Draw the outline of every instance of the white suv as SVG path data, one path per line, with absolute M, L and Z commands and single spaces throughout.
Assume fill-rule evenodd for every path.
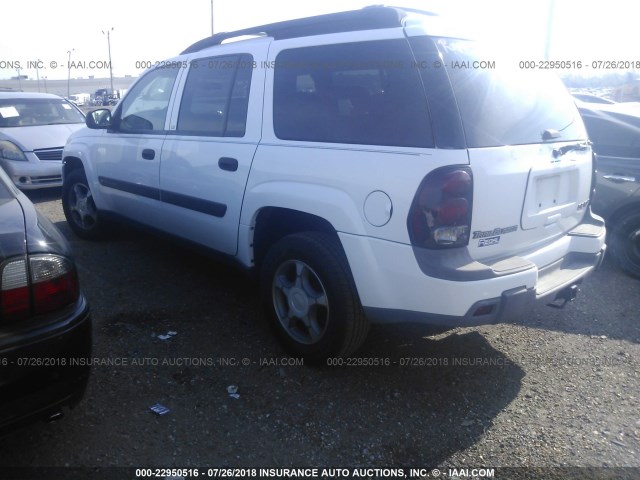
M 506 72 L 468 40 L 456 39 L 436 15 L 411 10 L 378 6 L 280 23 L 210 36 L 141 76 L 113 112 L 102 109 L 87 116 L 87 128 L 73 135 L 64 149 L 63 207 L 70 226 L 81 238 L 100 238 L 110 217 L 122 217 L 177 236 L 229 256 L 259 275 L 262 294 L 280 339 L 291 352 L 313 359 L 352 354 L 363 341 L 370 322 L 420 322 L 452 327 L 506 321 L 527 314 L 534 299 L 573 300 L 579 282 L 602 261 L 605 249 L 604 222 L 589 211 L 593 186 L 592 153 L 581 118 L 570 96 L 557 78 L 524 71 Z

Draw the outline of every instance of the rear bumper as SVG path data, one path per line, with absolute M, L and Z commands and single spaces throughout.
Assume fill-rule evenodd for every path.
M 593 216 L 586 222 L 556 241 L 523 255 L 506 259 L 490 264 L 475 262 L 465 263 L 465 254 L 450 258 L 450 265 L 440 261 L 431 275 L 426 265 L 419 265 L 412 247 L 382 240 L 344 235 L 340 237 L 347 253 L 363 307 L 370 320 L 375 323 L 419 323 L 448 327 L 473 326 L 511 321 L 528 314 L 535 301 L 553 301 L 558 293 L 580 282 L 602 263 L 606 249 L 605 240 L 606 232 L 602 218 Z M 378 272 L 373 276 L 372 271 L 377 266 Z
M 50 417 L 52 414 L 60 412 L 61 408 L 73 406 L 80 401 L 84 393 L 90 373 L 88 362 L 77 360 L 91 358 L 91 323 L 89 307 L 83 296 L 78 303 L 63 316 L 42 326 L 21 331 L 10 331 L 3 329 L 0 339 L 0 383 L 0 435 L 27 423 Z

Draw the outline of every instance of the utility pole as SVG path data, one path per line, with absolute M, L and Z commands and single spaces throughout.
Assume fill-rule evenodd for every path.
M 214 33 L 214 0 L 212 0 L 210 1 L 211 5 L 211 34 L 213 37 Z
M 549 0 L 549 9 L 547 27 L 545 49 L 544 56 L 545 60 L 549 60 L 551 38 L 552 36 L 553 22 L 555 7 L 555 0 Z
M 103 34 L 107 36 L 108 44 L 109 65 L 110 73 L 110 80 L 111 94 L 115 93 L 114 92 L 113 83 L 112 62 L 111 58 L 110 37 L 110 32 L 114 30 L 113 26 L 112 28 L 107 30 L 106 32 L 102 31 Z
M 70 61 L 71 57 L 71 53 L 76 49 L 72 49 L 67 52 L 68 54 L 68 73 L 67 92 L 67 100 L 70 96 L 70 79 L 71 63 Z

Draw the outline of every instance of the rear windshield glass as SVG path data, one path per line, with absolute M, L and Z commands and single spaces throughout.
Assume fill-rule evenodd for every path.
M 554 141 L 586 140 L 586 133 L 578 111 L 571 97 L 558 77 L 549 71 L 522 70 L 487 54 L 481 53 L 474 42 L 445 38 L 435 40 L 450 78 L 461 115 L 468 148 L 541 143 L 546 129 L 553 132 Z
M 13 98 L 11 99 L 0 99 L 0 128 L 65 124 L 84 123 L 84 118 L 77 108 L 67 101 L 61 98 Z

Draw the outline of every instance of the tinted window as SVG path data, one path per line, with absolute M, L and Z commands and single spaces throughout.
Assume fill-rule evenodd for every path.
M 241 56 L 230 56 L 201 59 L 193 62 L 186 82 L 180 108 L 177 127 L 178 133 L 208 136 L 231 136 L 242 137 L 245 132 L 249 94 L 252 71 L 252 57 L 248 55 Z
M 426 100 L 418 72 L 412 66 L 412 55 L 405 40 L 388 40 L 312 47 L 284 50 L 276 58 L 274 88 L 274 128 L 276 136 L 281 139 L 358 144 L 425 147 L 432 147 L 433 143 Z
M 491 54 L 481 54 L 473 42 L 453 39 L 437 39 L 436 44 L 441 54 L 454 90 L 462 120 L 468 147 L 489 147 L 494 146 L 541 143 L 544 130 L 556 130 L 561 134 L 557 141 L 581 140 L 586 138 L 584 127 L 573 100 L 560 80 L 549 72 L 508 68 Z
M 158 68 L 148 73 L 140 80 L 134 86 L 121 103 L 119 129 L 126 132 L 136 132 L 163 131 L 169 103 L 173 87 L 179 68 Z
M 15 127 L 48 125 L 55 124 L 63 124 L 84 123 L 84 117 L 71 103 L 61 98 L 57 99 L 53 98 L 17 98 L 13 99 L 4 99 L 0 100 L 0 128 Z
M 589 111 L 583 111 L 583 118 L 590 138 L 593 142 L 593 148 L 598 154 L 607 156 L 630 157 L 640 158 L 640 118 L 607 112 Z

